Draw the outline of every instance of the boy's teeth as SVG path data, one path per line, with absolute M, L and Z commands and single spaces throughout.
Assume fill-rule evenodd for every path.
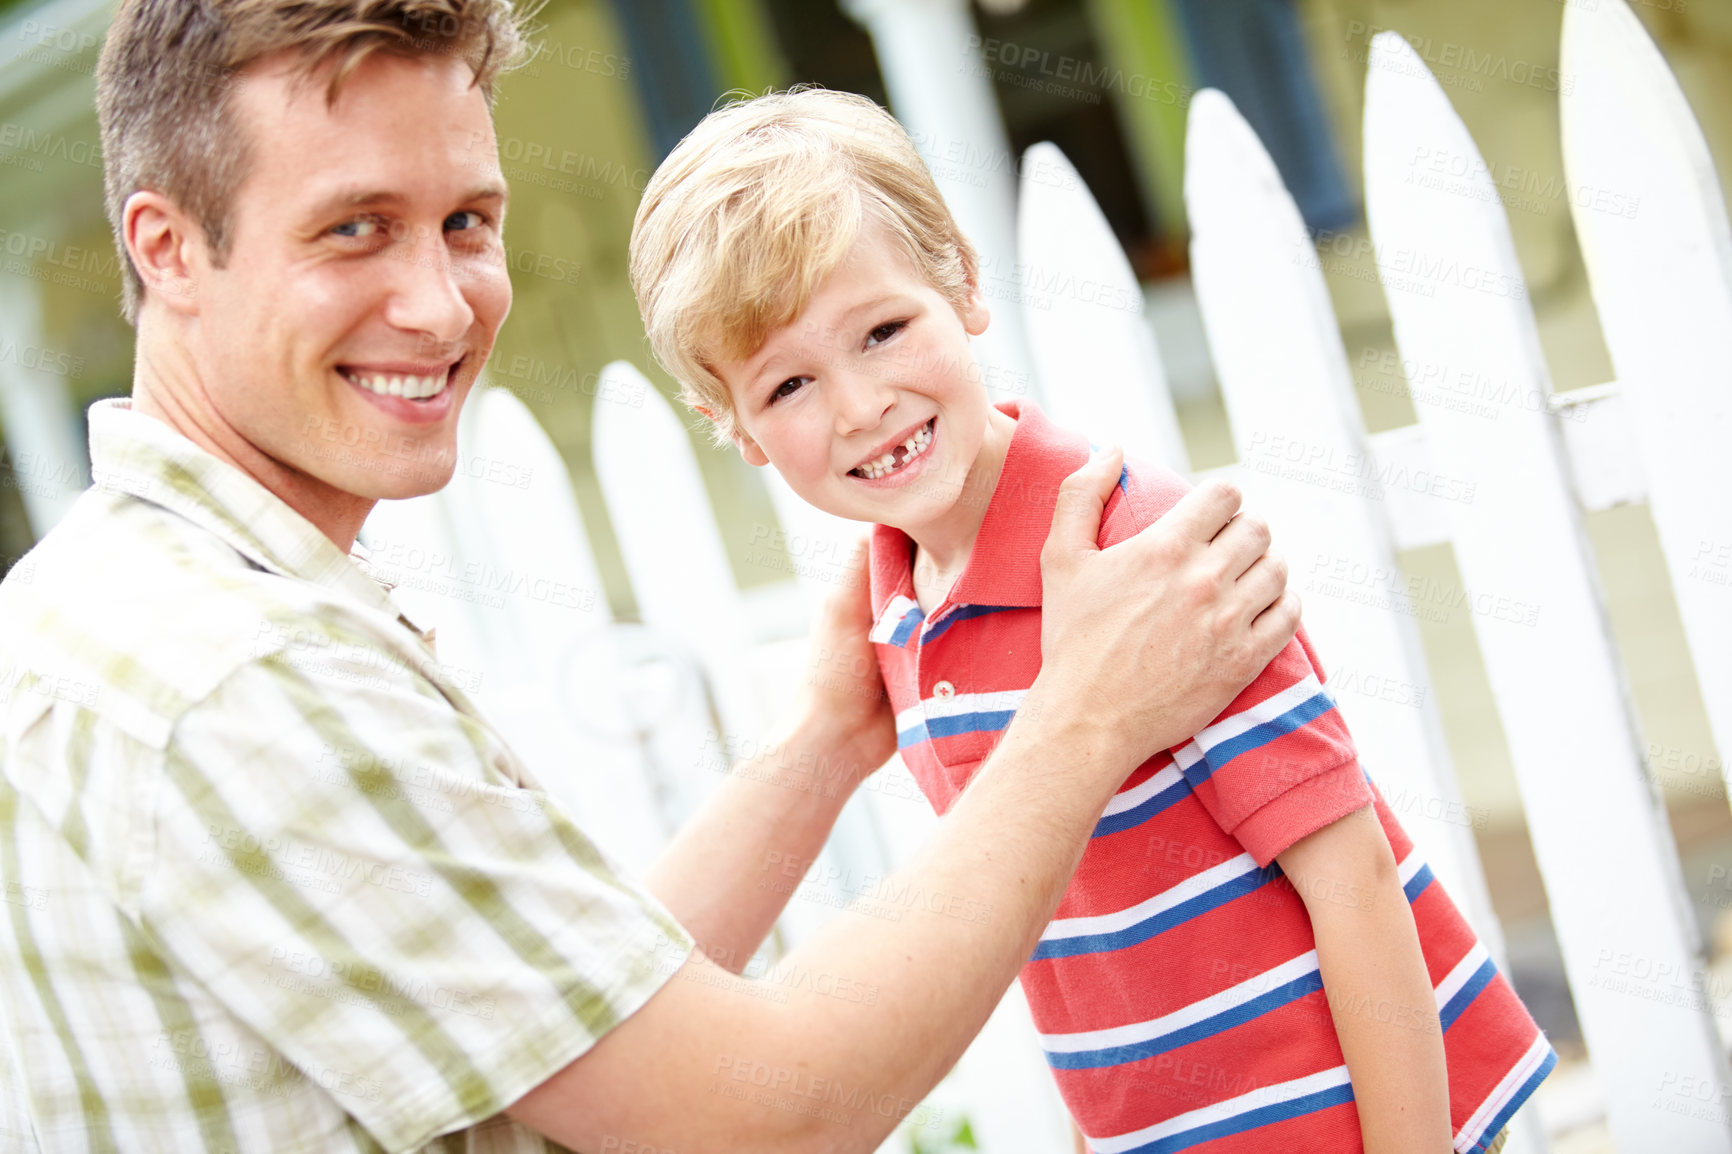
M 396 376 L 381 374 L 363 374 L 345 371 L 344 375 L 353 382 L 377 394 L 404 397 L 408 399 L 423 399 L 434 396 L 444 388 L 448 374 L 425 376 Z
M 878 479 L 904 466 L 928 446 L 932 436 L 931 425 L 922 427 L 914 434 L 890 452 L 858 467 L 853 471 L 866 479 Z

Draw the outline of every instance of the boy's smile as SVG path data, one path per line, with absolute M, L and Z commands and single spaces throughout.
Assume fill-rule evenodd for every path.
M 928 282 L 886 228 L 868 219 L 845 260 L 816 290 L 799 316 L 772 332 L 757 353 L 715 366 L 732 397 L 739 445 L 748 463 L 773 465 L 802 499 L 835 515 L 900 527 L 927 548 L 946 554 L 971 545 L 1015 423 L 990 405 L 968 342 L 986 328 L 990 315 L 976 289 L 960 313 Z M 966 491 L 979 499 L 958 501 Z

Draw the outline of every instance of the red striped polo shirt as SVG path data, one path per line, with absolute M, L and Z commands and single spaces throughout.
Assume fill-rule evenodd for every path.
M 1300 838 L 1371 802 L 1393 849 L 1417 926 L 1444 1034 L 1455 1150 L 1481 1152 L 1557 1062 L 1546 1040 L 1366 776 L 1304 630 L 1216 720 L 1185 744 L 1151 758 L 1132 773 L 1106 808 L 1065 897 L 1020 977 L 1047 1058 L 1069 1108 L 1095 1154 L 1244 1154 L 1274 1150 L 1355 1152 L 1362 1149 L 1351 1086 L 1322 986 L 1308 913 L 1273 859 Z M 1041 554 L 1061 481 L 1089 456 L 1086 439 L 1056 428 L 1035 405 L 1000 405 L 1018 424 L 968 566 L 930 618 L 914 602 L 911 540 L 898 529 L 875 527 L 871 553 L 872 635 L 896 716 L 900 755 L 937 811 L 945 813 L 1001 735 L 1040 668 Z M 1103 514 L 1099 545 L 1116 545 L 1175 505 L 1188 485 L 1168 470 L 1128 465 Z M 1411 1013 L 1409 1006 L 1345 1006 L 1386 1020 Z

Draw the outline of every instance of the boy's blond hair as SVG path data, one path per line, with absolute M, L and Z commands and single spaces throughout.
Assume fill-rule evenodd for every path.
M 670 153 L 647 185 L 632 228 L 630 276 L 654 355 L 682 386 L 685 403 L 711 417 L 719 444 L 735 433 L 732 401 L 713 364 L 750 355 L 762 346 L 771 331 L 798 316 L 825 279 L 841 263 L 868 217 L 886 227 L 924 279 L 960 312 L 978 278 L 977 257 L 952 217 L 930 173 L 903 128 L 883 109 L 863 96 L 806 87 L 739 101 L 711 113 Z

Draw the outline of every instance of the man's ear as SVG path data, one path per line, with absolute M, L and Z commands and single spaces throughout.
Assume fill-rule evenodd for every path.
M 204 230 L 173 201 L 154 190 L 141 190 L 128 197 L 123 207 L 123 235 L 128 253 L 147 291 L 156 294 L 170 309 L 189 315 L 197 314 L 198 273 L 211 265 Z

